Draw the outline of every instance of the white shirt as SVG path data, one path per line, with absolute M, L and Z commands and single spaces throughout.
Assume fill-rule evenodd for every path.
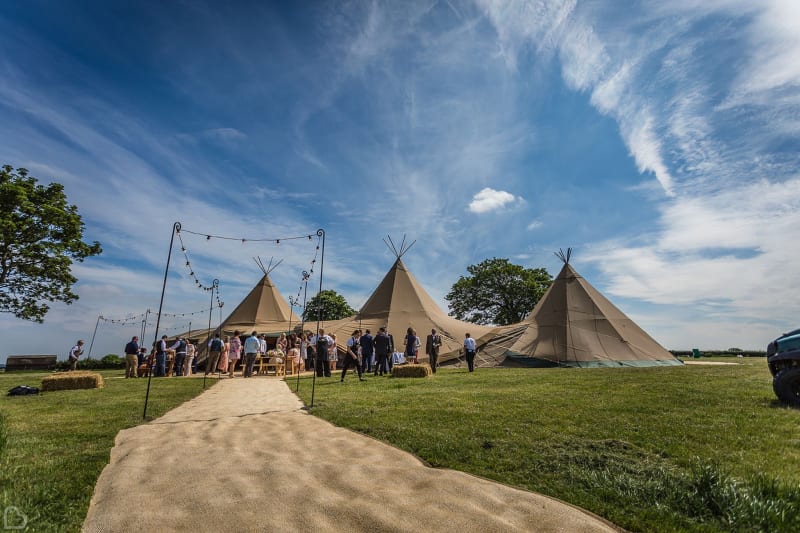
M 259 351 L 262 353 L 266 353 L 267 351 L 267 341 L 264 339 L 260 339 L 259 342 Z
M 475 340 L 471 337 L 469 337 L 464 339 L 464 349 L 467 351 L 475 352 L 476 350 L 476 344 Z
M 360 353 L 360 344 L 356 344 L 358 343 L 357 339 L 356 339 L 351 336 L 346 343 L 349 349 L 354 352 L 357 357 Z M 355 344 L 356 348 L 354 350 L 352 349 Z
M 245 341 L 244 345 L 244 349 L 245 353 L 257 353 L 260 343 L 258 338 L 254 336 L 249 336 Z

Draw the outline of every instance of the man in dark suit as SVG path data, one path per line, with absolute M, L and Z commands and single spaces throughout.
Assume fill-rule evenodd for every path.
M 436 370 L 438 361 L 439 349 L 442 343 L 441 340 L 441 336 L 437 334 L 436 330 L 432 328 L 431 334 L 427 336 L 426 345 L 426 353 L 429 358 L 429 362 L 432 372 L 436 374 Z

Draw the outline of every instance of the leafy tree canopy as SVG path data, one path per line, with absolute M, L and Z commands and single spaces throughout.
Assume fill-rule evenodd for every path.
M 327 321 L 332 320 L 336 320 L 356 314 L 356 311 L 349 306 L 344 297 L 333 290 L 323 290 L 316 295 L 307 303 L 303 313 L 303 321 L 314 321 L 318 319 L 317 309 L 321 310 L 320 320 Z
M 102 250 L 98 242 L 89 244 L 82 242 L 84 225 L 75 205 L 68 205 L 62 184 L 39 185 L 36 178 L 29 176 L 25 168 L 15 170 L 7 164 L 0 168 L 0 312 L 9 312 L 20 318 L 41 323 L 49 309 L 47 302 L 59 301 L 70 304 L 79 298 L 71 289 L 77 279 L 70 273 L 73 260 L 81 262 L 87 257 L 100 254 Z
M 449 303 L 450 315 L 459 319 L 479 324 L 491 324 L 504 325 L 520 322 L 530 313 L 552 283 L 552 278 L 544 268 L 527 269 L 519 265 L 511 264 L 508 259 L 493 258 L 484 260 L 480 264 L 467 266 L 468 276 L 461 276 L 445 297 Z

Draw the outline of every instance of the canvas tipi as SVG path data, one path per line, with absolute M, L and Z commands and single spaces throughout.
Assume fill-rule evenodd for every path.
M 243 334 L 255 331 L 266 334 L 277 334 L 288 331 L 294 325 L 300 325 L 300 319 L 294 314 L 276 286 L 272 282 L 269 275 L 281 262 L 272 265 L 272 261 L 266 268 L 260 261 L 256 261 L 261 268 L 263 275 L 261 279 L 235 309 L 222 323 L 219 328 L 222 333 L 229 335 L 238 330 Z
M 532 366 L 601 367 L 678 365 L 683 364 L 665 349 L 575 271 L 569 263 L 571 250 L 557 254 L 565 264 L 548 290 L 525 321 L 519 325 L 525 326 L 506 352 L 507 363 Z
M 396 351 L 403 351 L 403 341 L 408 327 L 415 328 L 422 345 L 419 351 L 419 362 L 428 361 L 425 352 L 425 340 L 433 328 L 443 337 L 439 355 L 439 363 L 455 362 L 464 357 L 459 354 L 466 332 L 476 339 L 479 346 L 490 338 L 494 328 L 463 322 L 449 316 L 442 310 L 414 277 L 402 261 L 402 256 L 411 246 L 405 247 L 401 245 L 400 249 L 392 248 L 396 256 L 396 261 L 380 283 L 361 308 L 357 315 L 338 321 L 325 323 L 325 332 L 336 332 L 338 344 L 343 346 L 354 329 L 370 329 L 374 336 L 379 328 L 385 325 L 394 338 Z

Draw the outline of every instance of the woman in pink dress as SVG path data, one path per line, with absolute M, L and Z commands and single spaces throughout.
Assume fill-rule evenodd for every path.
M 241 349 L 242 347 L 239 335 L 241 333 L 237 330 L 230 341 L 228 349 L 228 369 L 229 377 L 234 377 L 235 366 L 240 358 Z
M 228 362 L 229 358 L 228 356 L 229 344 L 230 336 L 224 336 L 223 341 L 223 348 L 220 355 L 218 366 L 219 371 L 223 372 L 227 372 L 228 368 Z

